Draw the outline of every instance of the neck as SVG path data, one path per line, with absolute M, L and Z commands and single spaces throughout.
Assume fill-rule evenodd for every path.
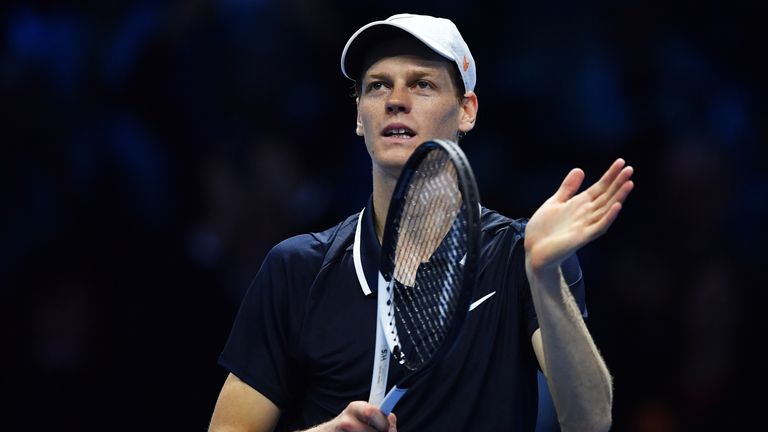
M 373 170 L 373 196 L 374 218 L 377 236 L 380 242 L 382 241 L 384 228 L 388 210 L 393 192 L 397 182 L 397 176 L 393 177 L 383 172 L 374 165 Z

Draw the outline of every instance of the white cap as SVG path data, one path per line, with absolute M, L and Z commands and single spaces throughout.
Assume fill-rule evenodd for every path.
M 474 61 L 467 45 L 453 22 L 447 19 L 423 15 L 403 14 L 398 14 L 390 17 L 385 20 L 372 22 L 362 27 L 348 40 L 341 57 L 341 69 L 345 76 L 352 80 L 358 79 L 361 71 L 354 69 L 362 67 L 362 62 L 367 49 L 371 47 L 371 36 L 379 36 L 378 42 L 382 37 L 393 37 L 399 30 L 392 33 L 391 29 L 399 29 L 413 36 L 435 52 L 456 64 L 461 75 L 465 91 L 473 91 L 476 83 L 476 69 Z M 362 43 L 363 38 L 367 43 Z

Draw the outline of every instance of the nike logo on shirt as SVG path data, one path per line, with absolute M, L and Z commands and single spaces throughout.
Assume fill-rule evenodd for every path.
M 472 303 L 469 308 L 469 311 L 471 311 L 488 299 L 496 293 L 496 291 L 493 291 Z

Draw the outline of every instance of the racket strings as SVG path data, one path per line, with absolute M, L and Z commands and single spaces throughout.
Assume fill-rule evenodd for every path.
M 400 329 L 399 334 L 405 334 L 402 353 L 414 367 L 425 362 L 439 349 L 448 332 L 448 325 L 451 321 L 456 310 L 456 305 L 458 300 L 457 291 L 461 285 L 461 274 L 456 264 L 463 257 L 456 252 L 447 257 L 434 259 L 435 266 L 425 266 L 419 273 L 414 287 L 400 286 L 396 292 L 398 296 L 395 302 L 397 319 Z
M 428 318 L 430 312 L 430 304 L 424 297 L 422 291 L 416 289 L 416 276 L 420 265 L 429 256 L 428 241 L 436 236 L 436 226 L 427 216 L 436 213 L 440 202 L 436 198 L 435 189 L 428 180 L 436 178 L 436 161 L 433 155 L 432 160 L 428 159 L 414 175 L 414 180 L 410 185 L 399 235 L 397 258 L 396 278 L 402 282 L 395 292 L 396 318 L 402 330 L 398 334 L 404 334 L 407 348 L 402 353 L 408 353 L 409 363 L 419 364 L 425 361 L 439 344 L 440 330 L 433 320 Z
M 452 318 L 456 311 L 464 275 L 460 263 L 467 251 L 467 212 L 457 185 L 456 170 L 446 153 L 439 151 L 433 151 L 427 155 L 414 173 L 400 212 L 396 217 L 394 226 L 398 227 L 396 246 L 393 250 L 394 276 L 397 283 L 389 294 L 393 303 L 394 319 L 398 339 L 400 363 L 411 369 L 415 369 L 429 360 L 441 346 L 447 335 Z

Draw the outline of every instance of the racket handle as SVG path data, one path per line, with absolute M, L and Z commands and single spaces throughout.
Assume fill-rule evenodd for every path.
M 409 389 L 401 388 L 394 386 L 387 394 L 381 402 L 380 409 L 385 416 L 388 416 L 392 411 L 397 403 L 407 391 Z

